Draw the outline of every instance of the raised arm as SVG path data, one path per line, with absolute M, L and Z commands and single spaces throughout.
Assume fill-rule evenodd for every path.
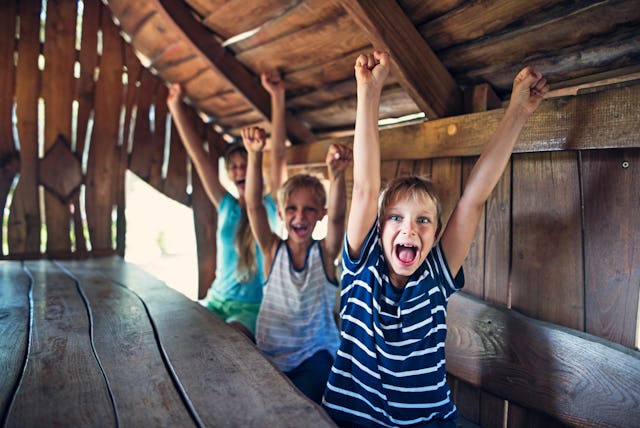
M 324 241 L 325 247 L 325 253 L 329 259 L 333 261 L 338 255 L 341 249 L 344 236 L 345 226 L 346 202 L 346 186 L 345 171 L 351 161 L 352 155 L 351 149 L 343 145 L 336 144 L 332 144 L 327 152 L 326 163 L 328 168 L 330 185 L 328 203 L 328 217 L 327 234 Z
M 209 147 L 218 155 L 215 160 L 212 160 L 204 149 L 203 143 L 187 116 L 185 106 L 182 101 L 182 89 L 179 84 L 174 84 L 170 86 L 167 98 L 167 105 L 171 113 L 173 121 L 177 129 L 183 144 L 203 184 L 205 190 L 209 198 L 217 209 L 226 191 L 219 178 L 219 169 L 217 159 L 221 155 L 217 147 Z
M 248 218 L 254 236 L 264 256 L 264 265 L 265 269 L 269 269 L 279 239 L 277 235 L 272 232 L 265 207 L 263 203 L 263 186 L 262 163 L 263 151 L 265 144 L 265 132 L 262 128 L 254 127 L 250 127 L 242 130 L 242 134 L 243 142 L 248 154 L 246 179 L 245 190 L 245 199 Z
M 380 190 L 380 147 L 378 131 L 378 120 L 380 99 L 384 82 L 389 72 L 389 58 L 387 53 L 375 51 L 372 55 L 359 55 L 355 64 L 355 75 L 357 83 L 357 106 L 353 152 L 354 163 L 353 168 L 354 180 L 352 198 L 347 227 L 347 235 L 349 246 L 349 253 L 353 258 L 358 255 L 364 242 L 366 235 L 374 224 L 377 214 L 377 202 Z
M 510 102 L 500 123 L 482 153 L 471 172 L 462 196 L 450 218 L 441 239 L 443 249 L 452 273 L 456 275 L 461 267 L 470 247 L 481 217 L 484 205 L 503 173 L 521 131 L 529 117 L 538 107 L 548 89 L 546 81 L 541 74 L 536 72 L 530 67 L 526 67 L 518 73 L 514 80 Z
M 279 75 L 277 74 L 270 75 L 266 73 L 261 73 L 261 80 L 262 86 L 269 92 L 271 101 L 271 131 L 272 149 L 270 167 L 269 181 L 270 191 L 274 199 L 277 200 L 277 191 L 287 179 L 287 170 L 285 145 L 286 135 L 285 87 Z

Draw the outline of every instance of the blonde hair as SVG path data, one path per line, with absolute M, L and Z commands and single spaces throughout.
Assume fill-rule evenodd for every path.
M 277 194 L 279 206 L 284 209 L 287 202 L 292 193 L 297 190 L 303 188 L 309 189 L 316 198 L 321 208 L 325 208 L 327 198 L 325 188 L 317 177 L 306 174 L 297 174 L 290 177 L 278 190 Z
M 437 220 L 437 230 L 439 231 L 442 223 L 441 218 L 441 203 L 432 181 L 428 177 L 414 176 L 405 176 L 401 177 L 397 177 L 388 182 L 381 194 L 379 210 L 379 217 L 382 221 L 389 206 L 401 198 L 410 198 L 417 202 L 422 198 L 426 196 L 432 200 L 436 206 Z
M 241 282 L 248 282 L 257 272 L 257 259 L 255 239 L 249 225 L 246 210 L 243 206 L 241 209 L 241 217 L 237 227 L 236 234 L 234 238 L 234 243 L 238 256 L 236 274 L 236 278 Z
M 258 266 L 255 239 L 249 225 L 248 217 L 245 207 L 241 207 L 241 217 L 238 223 L 234 239 L 234 246 L 238 254 L 238 258 L 236 270 L 236 277 L 239 282 L 247 282 L 256 275 Z M 226 149 L 224 156 L 225 164 L 228 170 L 232 155 L 239 154 L 246 158 L 247 151 L 241 142 L 232 144 Z

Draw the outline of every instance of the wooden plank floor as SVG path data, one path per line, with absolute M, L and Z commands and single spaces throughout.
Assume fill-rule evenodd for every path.
M 4 261 L 0 262 L 0 400 L 2 426 L 167 426 L 264 427 L 334 426 L 323 410 L 300 394 L 285 377 L 259 353 L 251 342 L 213 316 L 198 303 L 189 300 L 154 277 L 117 257 L 77 261 Z

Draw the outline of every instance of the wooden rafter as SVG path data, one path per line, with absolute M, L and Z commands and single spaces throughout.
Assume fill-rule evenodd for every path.
M 402 86 L 430 119 L 463 113 L 463 99 L 462 94 L 455 81 L 395 0 L 339 0 L 343 7 L 368 35 L 369 39 L 376 49 L 388 51 L 392 59 L 392 69 Z
M 191 12 L 184 2 L 171 0 L 159 0 L 160 3 L 190 41 L 210 62 L 212 67 L 219 71 L 228 81 L 244 98 L 247 102 L 268 120 L 270 119 L 270 104 L 269 95 L 251 73 L 239 62 L 233 56 L 228 50 L 212 39 L 211 35 L 193 16 Z M 288 134 L 293 143 L 301 142 L 308 143 L 315 140 L 313 133 L 301 122 L 291 115 L 287 114 L 286 124 Z

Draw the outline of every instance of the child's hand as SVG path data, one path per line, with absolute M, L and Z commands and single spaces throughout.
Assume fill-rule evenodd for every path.
M 370 85 L 380 90 L 381 90 L 385 80 L 389 73 L 390 66 L 388 53 L 379 51 L 374 51 L 373 53 L 368 55 L 362 54 L 357 58 L 355 65 L 355 75 L 358 85 Z
M 262 152 L 265 146 L 266 142 L 266 137 L 265 130 L 261 128 L 257 127 L 246 127 L 241 132 L 243 143 L 245 147 L 248 152 Z
M 166 102 L 168 107 L 172 110 L 179 107 L 182 101 L 183 92 L 180 84 L 171 84 L 168 93 Z
M 549 90 L 546 79 L 542 77 L 541 73 L 535 71 L 531 66 L 527 66 L 518 73 L 514 80 L 510 102 L 514 107 L 519 107 L 524 113 L 531 114 L 536 110 L 540 104 L 544 96 Z
M 285 91 L 285 87 L 280 75 L 278 73 L 268 74 L 263 72 L 261 75 L 261 83 L 265 90 L 270 93 L 271 96 L 274 96 L 278 94 L 283 94 Z
M 344 171 L 352 160 L 352 151 L 349 147 L 339 144 L 332 144 L 329 148 L 326 159 L 326 164 L 330 172 L 334 174 Z

